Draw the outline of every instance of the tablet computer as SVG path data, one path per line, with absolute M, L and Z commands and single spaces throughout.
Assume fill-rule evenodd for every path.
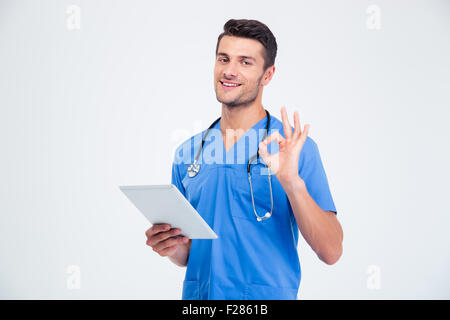
M 170 224 L 172 228 L 180 228 L 181 234 L 191 239 L 215 239 L 219 237 L 216 234 L 182 194 L 172 183 L 168 185 L 148 185 L 126 186 L 119 186 L 120 189 L 144 216 L 153 224 L 162 224 L 160 223 Z

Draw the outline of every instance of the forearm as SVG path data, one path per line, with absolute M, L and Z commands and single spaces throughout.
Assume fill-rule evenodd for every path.
M 307 242 L 316 253 L 321 260 L 328 264 L 333 264 L 338 260 L 342 253 L 342 248 L 343 232 L 338 220 L 334 217 L 334 213 L 326 212 L 320 208 L 308 192 L 304 181 L 299 177 L 288 182 L 282 183 L 284 189 L 287 195 L 300 231 Z
M 178 250 L 172 255 L 168 257 L 172 262 L 178 266 L 183 267 L 187 266 L 187 262 L 189 255 L 191 244 L 192 239 L 189 239 L 189 242 L 185 244 L 179 246 Z

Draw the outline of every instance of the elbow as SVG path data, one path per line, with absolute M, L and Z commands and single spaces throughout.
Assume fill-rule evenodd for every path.
M 339 238 L 329 242 L 328 245 L 324 251 L 323 254 L 319 255 L 319 258 L 325 263 L 329 265 L 333 265 L 339 260 L 342 255 L 343 251 L 343 234 L 342 229 L 338 223 L 339 229 Z
M 340 259 L 340 255 L 334 255 L 336 256 L 332 256 L 322 259 L 322 261 L 328 265 L 333 265 Z
M 319 255 L 320 260 L 321 260 L 328 265 L 333 265 L 339 260 L 342 255 L 343 251 L 343 249 L 341 243 L 338 247 L 328 251 L 327 253 L 323 255 Z

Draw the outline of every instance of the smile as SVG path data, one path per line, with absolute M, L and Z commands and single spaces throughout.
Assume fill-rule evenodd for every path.
M 239 86 L 242 84 L 233 83 L 218 81 L 221 83 L 222 87 L 226 89 L 231 89 Z

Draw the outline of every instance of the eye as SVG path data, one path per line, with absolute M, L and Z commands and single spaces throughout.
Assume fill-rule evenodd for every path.
M 221 62 L 226 62 L 227 59 L 225 58 L 219 58 L 218 61 Z
M 242 63 L 247 65 L 251 65 L 251 63 L 247 61 L 243 61 Z

